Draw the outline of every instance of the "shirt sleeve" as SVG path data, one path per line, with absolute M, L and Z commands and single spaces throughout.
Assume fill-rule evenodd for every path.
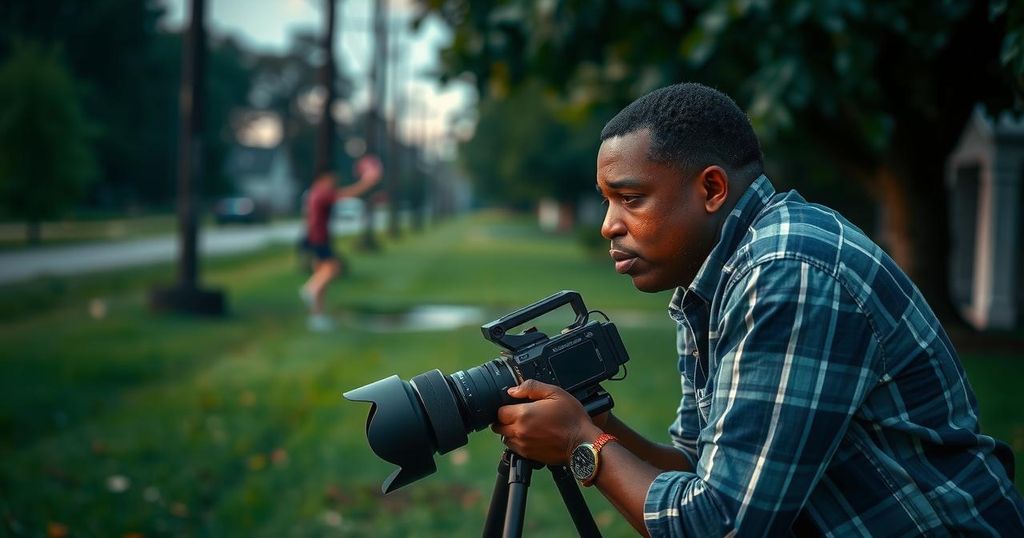
M 672 472 L 661 474 L 650 487 L 645 504 L 645 521 L 651 536 L 785 535 L 826 467 L 852 417 L 880 375 L 876 364 L 881 351 L 867 318 L 836 278 L 804 261 L 783 259 L 759 264 L 735 279 L 723 296 L 717 342 L 712 342 L 711 360 L 717 362 L 708 424 L 700 433 L 701 454 L 694 473 Z
M 697 442 L 699 431 L 699 424 L 697 418 L 697 407 L 694 386 L 684 373 L 679 376 L 681 380 L 681 397 L 675 420 L 669 428 L 669 432 L 673 446 L 681 451 L 692 468 L 696 468 L 697 456 Z M 687 358 L 687 353 L 685 347 L 685 327 L 680 324 L 677 328 L 677 351 L 680 366 L 679 371 L 684 372 L 684 365 Z

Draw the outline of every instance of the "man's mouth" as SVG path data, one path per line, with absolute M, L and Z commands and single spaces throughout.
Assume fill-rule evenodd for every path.
M 627 274 L 633 267 L 639 258 L 638 256 L 630 252 L 612 248 L 609 252 L 610 256 L 614 260 L 616 273 Z

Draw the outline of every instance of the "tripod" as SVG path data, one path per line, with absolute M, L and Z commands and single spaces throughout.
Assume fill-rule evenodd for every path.
M 525 512 L 527 492 L 533 471 L 545 465 L 526 459 L 506 448 L 503 452 L 498 467 L 496 480 L 489 507 L 483 533 L 483 538 L 521 538 Z M 600 532 L 587 506 L 584 498 L 574 478 L 564 465 L 547 465 L 548 468 L 579 535 L 585 537 L 601 537 Z M 589 397 L 581 402 L 591 416 L 604 412 L 612 408 L 613 403 L 610 395 L 598 386 L 597 391 Z
M 522 529 L 525 513 L 527 491 L 533 470 L 544 465 L 521 457 L 510 450 L 505 448 L 498 466 L 498 473 L 483 532 L 484 538 L 517 538 L 522 536 Z M 564 466 L 547 466 L 552 476 L 580 536 L 601 537 L 600 533 L 574 478 Z

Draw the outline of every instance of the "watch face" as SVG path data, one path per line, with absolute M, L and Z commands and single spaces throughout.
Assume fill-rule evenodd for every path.
M 573 450 L 570 462 L 570 467 L 575 477 L 581 481 L 590 479 L 594 475 L 596 460 L 591 444 L 581 444 Z

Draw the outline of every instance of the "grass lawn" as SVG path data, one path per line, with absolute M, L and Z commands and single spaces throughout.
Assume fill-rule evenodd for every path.
M 379 485 L 392 469 L 369 451 L 362 429 L 369 406 L 343 401 L 341 392 L 396 373 L 405 379 L 435 367 L 446 373 L 475 366 L 497 355 L 498 348 L 481 338 L 477 324 L 444 331 L 383 330 L 374 320 L 387 320 L 413 306 L 427 304 L 478 306 L 486 321 L 562 289 L 580 290 L 589 307 L 603 310 L 617 323 L 631 358 L 627 380 L 604 385 L 616 398 L 616 412 L 643 433 L 661 438 L 673 414 L 678 394 L 672 326 L 664 315 L 668 294 L 643 295 L 612 271 L 606 257 L 586 254 L 571 237 L 544 235 L 528 222 L 491 213 L 462 219 L 388 245 L 380 254 L 353 254 L 353 271 L 330 291 L 330 305 L 341 321 L 337 332 L 309 334 L 296 291 L 303 278 L 288 247 L 208 263 L 203 273 L 207 285 L 227 289 L 231 315 L 221 320 L 149 314 L 144 297 L 151 284 L 171 281 L 174 268 L 162 267 L 70 279 L 49 279 L 0 291 L 0 534 L 39 536 L 478 536 L 492 489 L 501 444 L 488 430 L 471 435 L 469 445 L 437 459 L 439 472 L 381 499 Z M 1024 397 L 1017 386 L 1024 373 L 1024 352 L 1015 357 L 968 357 L 964 360 L 980 402 L 985 428 L 1024 454 Z M 572 536 L 572 524 L 545 470 L 535 473 L 526 513 L 526 535 Z M 598 492 L 586 490 L 587 503 L 607 536 L 628 535 L 630 530 Z

